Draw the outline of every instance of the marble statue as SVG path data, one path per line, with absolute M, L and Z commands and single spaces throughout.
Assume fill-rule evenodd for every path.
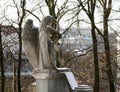
M 22 36 L 23 43 L 26 55 L 32 65 L 35 70 L 40 69 L 55 69 L 56 67 L 56 62 L 55 58 L 56 59 L 55 55 L 56 53 L 55 49 L 56 39 L 59 39 L 60 38 L 60 34 L 57 29 L 56 31 L 55 25 L 57 25 L 57 21 L 51 16 L 46 16 L 42 21 L 40 25 L 39 29 L 33 25 L 33 20 L 29 19 L 26 22 L 23 29 Z

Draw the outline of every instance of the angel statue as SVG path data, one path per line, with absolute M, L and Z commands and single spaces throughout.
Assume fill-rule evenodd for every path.
M 55 56 L 56 52 L 56 45 L 55 47 L 56 42 L 60 37 L 61 39 L 61 36 L 57 29 L 58 28 L 54 28 L 56 27 L 54 26 L 58 24 L 56 20 L 51 16 L 46 16 L 41 22 L 40 27 L 38 28 L 34 26 L 33 21 L 34 20 L 28 19 L 26 22 L 23 29 L 22 36 L 23 45 L 25 50 L 26 55 L 29 61 L 35 70 L 40 69 L 52 69 L 56 68 L 56 54 Z

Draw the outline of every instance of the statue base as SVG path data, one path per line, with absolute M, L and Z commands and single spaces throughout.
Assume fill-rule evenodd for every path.
M 36 80 L 36 92 L 71 92 L 70 89 L 71 91 L 69 84 L 68 86 L 68 82 L 67 82 L 64 74 L 60 73 L 59 74 L 57 70 L 49 69 L 37 69 L 39 70 L 34 70 L 32 74 L 32 75 Z

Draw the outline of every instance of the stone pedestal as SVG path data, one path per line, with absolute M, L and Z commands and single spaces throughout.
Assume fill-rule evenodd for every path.
M 68 84 L 67 80 L 65 79 L 65 75 L 61 73 L 58 73 L 57 70 L 47 69 L 43 69 L 45 70 L 38 69 L 40 70 L 34 70 L 32 74 L 32 75 L 36 80 L 36 92 L 71 92 L 70 86 Z

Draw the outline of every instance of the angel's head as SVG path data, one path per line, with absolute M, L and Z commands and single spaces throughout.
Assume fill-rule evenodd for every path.
M 49 25 L 53 27 L 53 28 L 57 28 L 56 27 L 58 24 L 56 19 L 52 16 L 46 16 L 42 21 L 44 25 Z

